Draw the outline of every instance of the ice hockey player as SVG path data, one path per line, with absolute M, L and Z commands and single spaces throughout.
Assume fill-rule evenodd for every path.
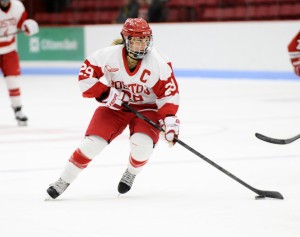
M 50 196 L 54 199 L 61 195 L 74 180 L 80 172 L 84 170 L 92 160 L 128 126 L 130 131 L 130 150 L 128 166 L 118 185 L 118 193 L 123 194 L 129 191 L 137 174 L 141 171 L 149 159 L 159 138 L 159 131 L 154 128 L 131 112 L 122 107 L 122 103 L 127 102 L 136 110 L 153 121 L 160 122 L 165 131 L 165 139 L 173 145 L 175 137 L 179 136 L 179 120 L 176 115 L 179 105 L 179 89 L 170 62 L 165 60 L 153 46 L 152 30 L 146 21 L 141 18 L 130 18 L 125 21 L 121 33 L 122 39 L 115 40 L 113 45 L 99 50 L 85 60 L 79 74 L 79 84 L 84 98 L 94 98 L 102 104 L 96 109 L 85 134 L 85 137 L 71 156 L 57 181 L 51 184 L 47 191 Z
M 2 71 L 8 90 L 12 108 L 14 112 L 18 125 L 22 126 L 27 125 L 27 116 L 23 113 L 22 108 L 21 92 L 19 80 L 21 74 L 19 58 L 16 47 L 16 34 L 19 30 L 24 31 L 27 36 L 30 36 L 38 33 L 39 29 L 37 22 L 32 19 L 27 19 L 27 12 L 23 4 L 18 0 L 0 0 L 0 67 Z
M 292 40 L 289 44 L 288 46 L 288 50 L 291 62 L 294 68 L 296 75 L 300 76 L 300 30 L 295 37 Z

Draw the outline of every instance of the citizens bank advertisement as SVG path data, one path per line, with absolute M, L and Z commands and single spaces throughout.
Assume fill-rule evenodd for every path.
M 18 50 L 21 60 L 26 61 L 36 61 L 34 60 L 51 61 L 63 60 L 72 61 L 80 61 L 84 60 L 84 35 L 82 27 L 67 27 L 63 28 L 45 27 L 40 27 L 39 33 L 29 37 L 22 33 L 18 35 L 17 40 Z

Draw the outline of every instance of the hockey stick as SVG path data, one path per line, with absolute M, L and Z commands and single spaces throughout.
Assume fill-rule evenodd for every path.
M 300 134 L 297 135 L 291 138 L 285 139 L 277 139 L 269 137 L 266 136 L 259 133 L 255 133 L 255 136 L 259 139 L 264 141 L 267 142 L 275 144 L 283 145 L 291 143 L 300 138 Z
M 0 38 L 7 37 L 7 36 L 16 35 L 25 31 L 21 30 L 18 30 L 18 31 L 7 34 L 1 35 Z
M 200 153 L 177 138 L 174 138 L 176 142 L 196 155 L 216 168 L 224 173 L 236 181 L 254 192 L 259 195 L 254 198 L 259 199 L 264 198 L 266 197 L 278 199 L 283 199 L 283 197 L 279 192 L 275 191 L 266 191 L 257 189 L 251 186 L 240 179 L 231 173 L 212 161 Z M 123 103 L 123 107 L 124 107 L 132 112 L 138 117 L 142 119 L 151 125 L 155 128 L 162 132 L 164 132 L 164 130 L 158 125 L 154 122 L 137 111 L 127 104 Z

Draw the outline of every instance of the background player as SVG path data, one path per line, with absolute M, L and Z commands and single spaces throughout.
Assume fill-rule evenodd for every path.
M 296 75 L 300 76 L 300 30 L 295 37 L 292 40 L 289 44 L 288 46 L 288 50 L 291 62 L 294 68 Z
M 20 30 L 24 31 L 26 35 L 30 36 L 38 33 L 39 29 L 37 22 L 31 19 L 27 19 L 27 13 L 23 5 L 20 1 L 16 0 L 0 0 L 0 67 L 2 71 L 7 87 L 12 107 L 19 125 L 27 125 L 28 118 L 24 114 L 22 110 L 21 92 L 20 88 L 19 79 L 20 74 L 21 74 L 19 58 L 18 54 L 16 50 L 16 41 L 15 36 L 19 29 Z

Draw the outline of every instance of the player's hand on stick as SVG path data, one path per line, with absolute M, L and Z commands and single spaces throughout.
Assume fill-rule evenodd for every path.
M 31 19 L 28 19 L 24 21 L 21 28 L 25 33 L 27 36 L 31 36 L 39 32 L 39 28 L 38 24 L 35 20 Z
M 162 128 L 164 131 L 164 137 L 168 142 L 170 147 L 172 147 L 176 142 L 174 139 L 178 137 L 179 133 L 180 120 L 175 116 L 168 116 L 163 120 L 159 120 L 159 123 Z
M 112 87 L 111 87 L 107 97 L 101 101 L 106 104 L 105 105 L 105 106 L 111 109 L 118 110 L 122 109 L 122 103 L 125 102 L 125 103 L 129 101 L 129 97 L 126 93 L 118 91 L 116 88 Z

